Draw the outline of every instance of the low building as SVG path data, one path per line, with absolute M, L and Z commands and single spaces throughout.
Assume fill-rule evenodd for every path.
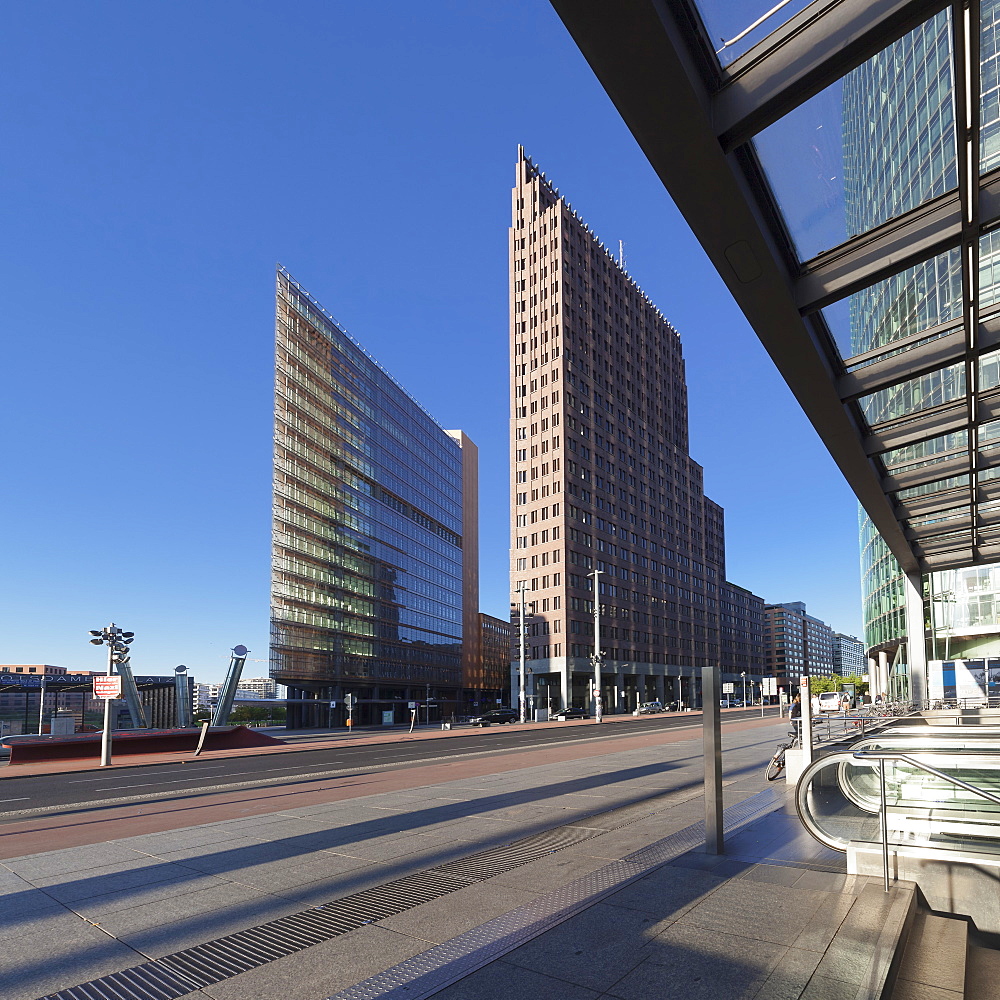
M 723 683 L 734 683 L 733 694 L 743 698 L 743 681 L 746 680 L 746 699 L 753 702 L 761 696 L 761 681 L 764 670 L 764 600 L 751 591 L 725 580 L 720 589 L 719 611 L 720 657 L 720 671 Z
M 765 672 L 776 676 L 778 687 L 790 694 L 802 676 L 828 677 L 834 675 L 833 650 L 833 631 L 830 626 L 806 612 L 806 606 L 802 601 L 764 605 Z
M 838 633 L 832 633 L 834 673 L 839 676 L 860 676 L 867 673 L 867 660 L 865 647 L 863 641 L 856 637 Z
M 514 627 L 510 622 L 479 612 L 479 644 L 481 660 L 480 687 L 469 693 L 473 708 L 481 708 L 486 705 L 494 706 L 502 702 L 508 691 L 507 679 L 511 657 L 512 642 L 516 639 Z

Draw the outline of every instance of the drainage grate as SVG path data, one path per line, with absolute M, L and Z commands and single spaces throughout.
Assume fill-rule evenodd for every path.
M 172 1000 L 390 916 L 529 863 L 560 850 L 629 825 L 651 814 L 628 807 L 602 814 L 602 827 L 562 826 L 374 887 L 147 963 L 51 994 L 41 1000 Z
M 428 950 L 338 993 L 326 1000 L 425 1000 L 530 941 L 657 867 L 704 843 L 704 825 L 699 823 L 680 830 L 619 861 L 614 861 L 574 881 Z M 724 810 L 725 830 L 730 833 L 754 821 L 775 807 L 783 795 L 778 789 L 769 788 Z

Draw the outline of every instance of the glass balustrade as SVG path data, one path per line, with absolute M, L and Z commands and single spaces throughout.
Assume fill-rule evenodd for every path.
M 880 769 L 884 769 L 884 787 L 887 833 L 889 845 L 921 846 L 935 849 L 1000 854 L 1000 731 L 995 727 L 981 727 L 991 732 L 906 734 L 900 731 L 881 733 L 858 742 L 852 749 L 831 754 L 811 764 L 801 776 L 796 792 L 796 806 L 803 825 L 821 844 L 845 853 L 851 843 L 882 844 L 880 812 L 882 797 Z M 882 759 L 882 754 L 906 757 Z M 982 793 L 996 797 L 997 802 L 984 797 Z

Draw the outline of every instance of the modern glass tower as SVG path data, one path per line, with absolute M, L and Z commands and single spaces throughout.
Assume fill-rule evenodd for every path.
M 1000 474 L 1000 6 L 996 0 L 957 4 L 807 2 L 803 0 L 755 12 L 718 0 L 636 0 L 604 8 L 551 0 L 864 508 L 862 540 L 866 627 L 875 690 L 921 702 L 929 698 L 929 660 L 999 654 Z
M 353 722 L 405 721 L 409 702 L 431 703 L 431 713 L 451 713 L 462 699 L 463 607 L 479 598 L 465 577 L 475 580 L 477 552 L 466 552 L 463 540 L 475 530 L 474 491 L 463 487 L 463 463 L 475 463 L 475 446 L 460 432 L 447 432 L 283 269 L 277 270 L 274 480 L 271 609 L 271 677 L 288 688 L 290 727 L 342 724 L 346 717 L 345 696 L 351 695 Z
M 958 174 L 953 82 L 951 18 L 942 11 L 845 76 L 843 87 L 843 166 L 845 210 L 849 234 L 864 233 L 955 188 Z M 918 337 L 926 344 L 950 331 L 962 319 L 963 297 L 961 250 L 953 249 L 906 269 L 850 297 L 851 352 L 858 357 Z M 951 657 L 1000 654 L 1000 565 L 930 573 L 925 583 L 931 659 L 939 659 L 946 647 Z M 906 635 L 904 573 L 863 510 L 860 519 L 865 638 L 870 654 L 896 657 Z M 943 470 L 939 479 L 894 492 L 897 502 L 919 503 L 921 497 L 970 486 L 970 472 L 948 475 L 955 458 L 976 445 L 965 428 L 895 449 L 883 456 L 888 474 L 904 483 L 909 473 L 926 480 L 925 470 L 938 464 Z M 916 415 L 966 396 L 968 367 L 960 361 L 864 397 L 862 408 L 870 425 Z M 997 51 L 998 2 L 981 4 L 982 87 L 981 170 L 988 170 L 1000 162 Z M 979 294 L 981 306 L 998 300 L 1000 272 L 994 277 L 1000 245 L 989 235 L 980 243 Z M 999 384 L 995 359 L 986 356 L 974 374 L 979 392 Z M 1000 434 L 1000 425 L 985 422 L 976 431 L 980 450 Z M 997 469 L 981 468 L 975 473 L 980 484 L 996 477 Z M 946 521 L 947 511 L 934 516 Z

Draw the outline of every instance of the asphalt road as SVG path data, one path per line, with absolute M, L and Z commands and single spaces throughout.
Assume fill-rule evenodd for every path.
M 701 729 L 701 713 L 679 716 L 652 716 L 622 724 L 555 724 L 545 729 L 521 729 L 516 726 L 488 727 L 470 735 L 394 743 L 364 744 L 360 735 L 358 745 L 224 759 L 194 758 L 183 762 L 142 765 L 105 772 L 80 772 L 24 777 L 8 774 L 0 783 L 0 824 L 38 812 L 50 814 L 76 812 L 139 799 L 160 801 L 201 796 L 256 784 L 281 785 L 306 784 L 338 774 L 421 765 L 444 758 L 521 751 L 569 741 L 610 741 L 662 730 L 690 729 L 693 733 Z M 760 710 L 726 711 L 722 725 L 760 717 Z

